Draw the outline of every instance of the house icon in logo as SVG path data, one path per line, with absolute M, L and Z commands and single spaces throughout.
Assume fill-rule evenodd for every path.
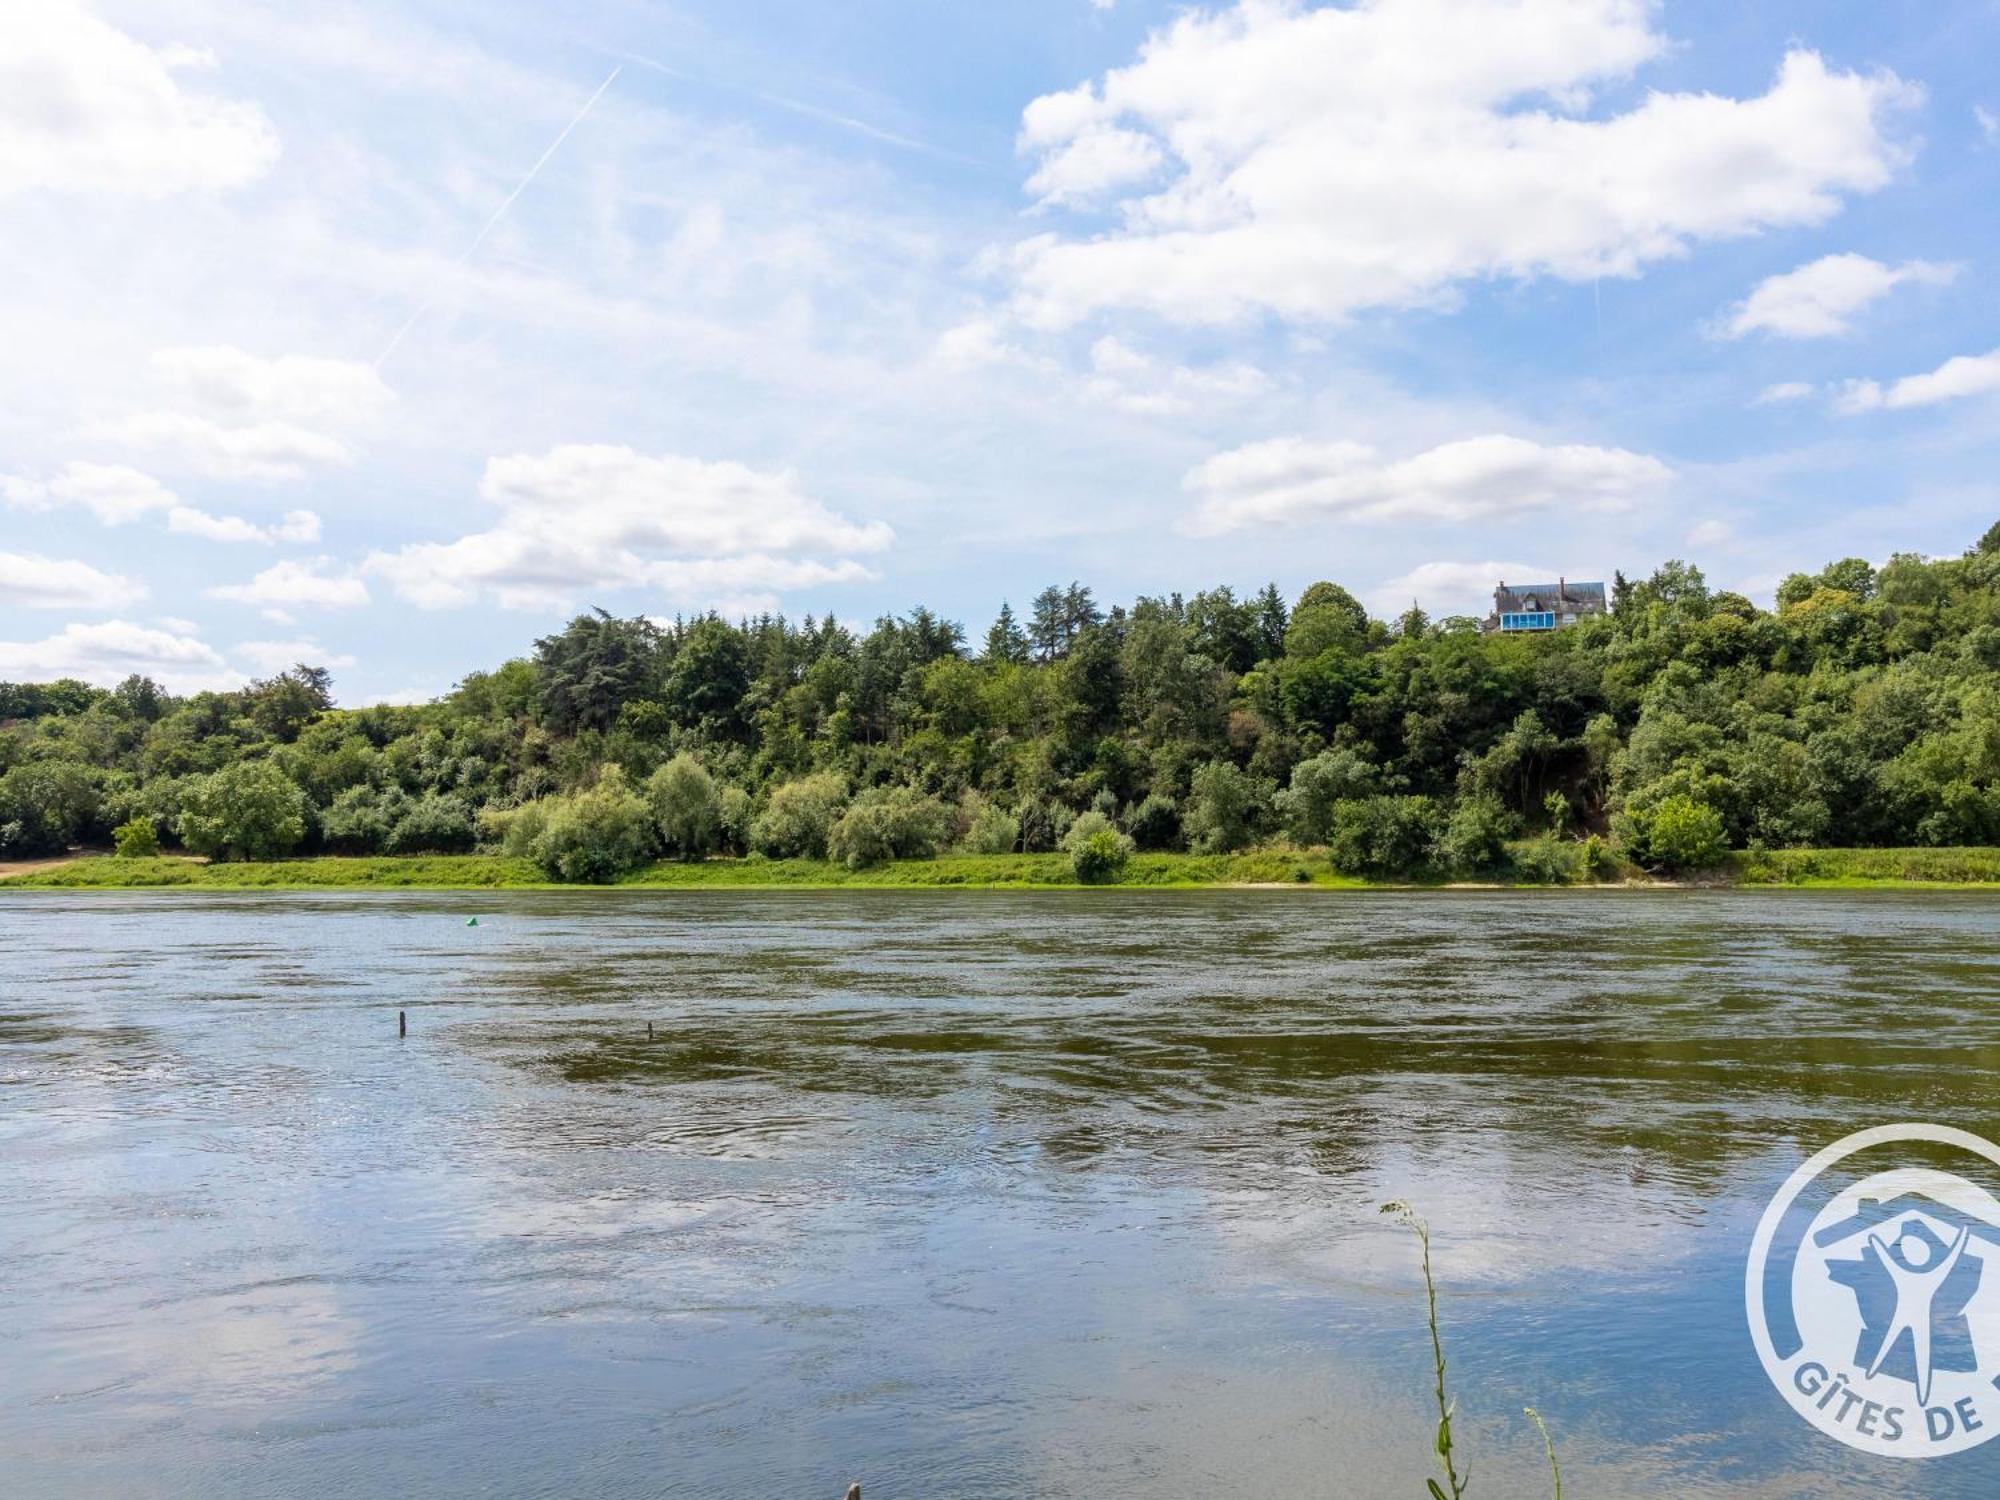
M 1852 1216 L 1823 1228 L 1812 1237 L 1817 1248 L 1851 1257 L 1826 1259 L 1827 1276 L 1854 1294 L 1863 1325 L 1853 1359 L 1871 1377 L 1881 1374 L 1913 1384 L 1920 1405 L 1928 1403 L 1937 1371 L 1976 1373 L 1981 1367 L 1965 1311 L 1981 1284 L 1987 1262 L 1974 1249 L 2000 1245 L 2000 1225 L 1919 1192 L 1907 1192 L 1887 1201 L 1862 1198 Z

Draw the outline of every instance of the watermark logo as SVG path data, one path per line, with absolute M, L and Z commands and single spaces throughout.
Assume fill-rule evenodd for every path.
M 1794 1410 L 1820 1430 L 1862 1451 L 1897 1457 L 1937 1457 L 1964 1451 L 2000 1435 L 2000 1203 L 1982 1183 L 2000 1183 L 2000 1147 L 1961 1129 L 1898 1123 L 1864 1130 L 1834 1143 L 1805 1162 L 1778 1191 L 1758 1224 L 1746 1273 L 1746 1301 L 1752 1336 L 1766 1373 Z

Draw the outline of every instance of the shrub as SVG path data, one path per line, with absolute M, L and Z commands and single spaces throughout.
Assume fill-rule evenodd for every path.
M 836 773 L 826 772 L 782 784 L 773 790 L 764 813 L 753 821 L 750 832 L 751 847 L 769 856 L 823 858 L 827 856 L 829 835 L 847 800 L 845 782 Z
M 363 783 L 341 791 L 320 816 L 321 838 L 329 849 L 344 854 L 375 854 L 387 848 L 391 832 L 406 810 L 408 799 L 398 787 L 383 792 Z
M 1263 829 L 1271 796 L 1270 783 L 1248 775 L 1228 761 L 1205 764 L 1192 774 L 1190 802 L 1183 823 L 1190 847 L 1197 853 L 1222 853 L 1242 848 L 1253 842 Z
M 113 831 L 117 857 L 130 858 L 143 858 L 156 856 L 160 850 L 160 842 L 156 825 L 151 818 L 142 816 L 127 821 Z
M 304 840 L 308 805 L 305 793 L 270 760 L 242 761 L 192 781 L 183 792 L 179 831 L 182 842 L 192 851 L 216 859 L 268 859 L 291 852 Z
M 1074 810 L 1065 804 L 1051 799 L 1039 799 L 1025 804 L 1020 811 L 1021 848 L 1029 852 L 1047 852 L 1058 848 L 1076 817 Z
M 827 836 L 827 855 L 853 869 L 894 858 L 925 858 L 934 856 L 950 836 L 951 814 L 943 804 L 912 787 L 875 788 L 859 796 L 840 817 Z
M 1493 869 L 1501 864 L 1505 856 L 1505 839 L 1512 830 L 1514 819 L 1499 799 L 1491 794 L 1472 794 L 1460 797 L 1453 808 L 1433 853 L 1435 863 L 1443 870 L 1456 874 L 1469 874 Z
M 1522 845 L 1514 854 L 1514 869 L 1518 878 L 1535 883 L 1564 885 L 1573 883 L 1580 874 L 1583 864 L 1578 847 L 1564 843 L 1553 834 L 1546 831 Z
M 1712 808 L 1683 795 L 1667 797 L 1652 810 L 1645 833 L 1650 855 L 1674 869 L 1705 869 L 1720 864 L 1729 849 L 1722 817 Z
M 481 809 L 476 820 L 481 840 L 498 846 L 502 853 L 512 858 L 532 858 L 535 843 L 545 828 L 548 816 L 555 799 L 542 799 L 511 807 L 488 807 Z
M 554 800 L 543 815 L 543 825 L 529 849 L 536 863 L 555 880 L 582 883 L 607 883 L 647 861 L 655 845 L 653 820 L 647 804 L 628 787 L 618 766 L 605 766 L 594 788 Z
M 994 855 L 1011 853 L 1015 850 L 1020 836 L 1020 821 L 1003 809 L 974 795 L 969 794 L 960 808 L 966 825 L 960 846 L 969 853 Z
M 1383 796 L 1338 802 L 1334 809 L 1328 853 L 1335 868 L 1349 874 L 1406 875 L 1425 867 L 1442 830 L 1443 819 L 1436 803 L 1427 796 Z
M 1149 850 L 1171 850 L 1179 845 L 1181 837 L 1181 820 L 1178 806 L 1172 797 L 1155 793 L 1146 797 L 1129 816 L 1127 828 L 1138 848 Z
M 1290 837 L 1300 845 L 1315 846 L 1327 844 L 1332 834 L 1334 806 L 1341 801 L 1365 798 L 1380 790 L 1378 769 L 1347 748 L 1333 749 L 1299 762 L 1292 770 L 1289 787 L 1275 796 L 1276 811 Z
M 1073 869 L 1079 881 L 1087 884 L 1108 882 L 1116 878 L 1133 852 L 1133 840 L 1115 827 L 1103 812 L 1092 810 L 1078 817 L 1064 837 L 1062 847 L 1070 855 Z
M 470 850 L 476 841 L 472 811 L 463 799 L 447 794 L 431 793 L 411 802 L 389 831 L 382 844 L 386 852 L 394 854 L 429 853 L 462 853 Z
M 0 855 L 28 855 L 61 853 L 95 820 L 100 800 L 98 778 L 89 766 L 67 761 L 37 761 L 16 765 L 0 776 Z
M 744 789 L 733 784 L 722 786 L 719 796 L 719 842 L 722 849 L 738 854 L 747 853 L 750 847 L 749 837 L 752 820 L 752 799 Z
M 683 752 L 658 768 L 647 782 L 646 794 L 663 850 L 685 860 L 702 860 L 717 847 L 721 837 L 722 809 L 720 794 L 706 769 L 690 754 Z

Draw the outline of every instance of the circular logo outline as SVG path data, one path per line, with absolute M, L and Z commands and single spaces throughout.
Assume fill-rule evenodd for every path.
M 1764 1373 L 1789 1407 L 1815 1429 L 1855 1449 L 1881 1456 L 1912 1459 L 1945 1457 L 1975 1448 L 2000 1435 L 2000 1422 L 1987 1422 L 1983 1434 L 1959 1433 L 1963 1440 L 1950 1447 L 1922 1449 L 1878 1435 L 1865 1435 L 1818 1421 L 1811 1407 L 1802 1407 L 1791 1386 L 1787 1361 L 1779 1356 L 1771 1340 L 1764 1289 L 1769 1253 L 1779 1227 L 1798 1199 L 1825 1171 L 1852 1156 L 1879 1145 L 1913 1140 L 1955 1147 L 1982 1158 L 2000 1173 L 2000 1146 L 1963 1128 L 1909 1121 L 1866 1128 L 1838 1139 L 1814 1154 L 1791 1173 L 1766 1206 L 1755 1231 L 1745 1265 L 1745 1303 L 1752 1339 Z

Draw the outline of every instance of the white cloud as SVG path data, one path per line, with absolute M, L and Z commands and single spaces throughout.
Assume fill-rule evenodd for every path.
M 1849 253 L 1829 255 L 1787 273 L 1766 278 L 1736 307 L 1722 331 L 1727 338 L 1739 338 L 1758 330 L 1790 338 L 1828 337 L 1849 331 L 1852 316 L 1903 283 L 1942 284 L 1953 280 L 1960 268 L 1954 265 L 1915 260 L 1893 267 L 1861 255 Z
M 1974 105 L 1974 114 L 1976 120 L 1989 143 L 2000 144 L 2000 114 L 1982 105 Z
M 1482 616 L 1490 611 L 1494 588 L 1507 579 L 1538 581 L 1557 578 L 1558 570 L 1521 562 L 1454 562 L 1438 561 L 1425 563 L 1400 576 L 1384 581 L 1369 592 L 1367 602 L 1378 617 L 1395 618 L 1414 601 L 1434 618 L 1462 614 Z
M 0 196 L 36 189 L 64 192 L 106 191 L 158 198 L 182 191 L 237 187 L 264 175 L 279 154 L 278 137 L 263 112 L 254 105 L 185 91 L 173 72 L 204 60 L 186 48 L 151 49 L 68 0 L 31 0 L 6 7 L 5 46 L 0 48 Z
M 1728 521 L 1717 518 L 1706 518 L 1695 524 L 1688 533 L 1687 542 L 1690 547 L 1725 547 L 1736 541 L 1736 527 Z
M 1926 406 L 2000 390 L 2000 348 L 1984 355 L 1953 357 L 1931 372 L 1902 377 L 1886 387 L 1873 380 L 1849 381 L 1842 389 L 1835 402 L 1842 411 L 1856 413 L 1881 409 L 1895 410 Z
M 1789 381 L 1768 385 L 1757 395 L 1756 404 L 1771 404 L 1798 401 L 1814 395 L 1816 387 L 1807 382 Z
M 300 662 L 333 670 L 357 665 L 356 658 L 348 654 L 331 652 L 310 637 L 290 640 L 262 640 L 242 642 L 233 648 L 232 654 L 249 663 L 254 670 L 266 676 L 285 671 Z
M 361 361 L 297 355 L 262 357 L 231 346 L 186 346 L 157 350 L 150 362 L 164 383 L 200 412 L 223 421 L 353 424 L 378 414 L 394 401 L 394 394 L 372 365 Z
M 103 525 L 124 525 L 151 513 L 169 510 L 179 504 L 175 494 L 146 473 L 125 466 L 78 462 L 65 465 L 54 477 L 46 481 L 0 476 L 0 493 L 11 506 L 34 511 L 73 506 L 88 509 Z
M 490 593 L 505 608 L 537 608 L 566 603 L 582 591 L 653 587 L 690 602 L 711 602 L 714 596 L 856 580 L 870 576 L 860 563 L 840 554 L 880 551 L 894 539 L 886 524 L 852 522 L 800 493 L 790 473 L 765 474 L 734 462 L 710 463 L 674 455 L 651 456 L 613 445 L 566 445 L 541 454 L 489 459 L 479 493 L 501 511 L 497 526 L 444 544 L 417 544 L 369 557 L 365 570 L 387 577 L 399 595 L 425 608 L 457 607 Z
M 291 510 L 274 526 L 259 525 L 237 516 L 219 516 L 190 507 L 176 505 L 168 514 L 168 527 L 172 531 L 228 543 L 247 542 L 266 544 L 315 542 L 320 538 L 320 519 L 310 510 Z
M 1015 365 L 1052 374 L 1057 368 L 1052 360 L 1031 353 L 1009 338 L 1000 323 L 992 318 L 976 317 L 951 328 L 939 337 L 933 351 L 935 359 L 948 369 L 963 372 L 1005 365 Z
M 300 607 L 345 608 L 368 604 L 370 596 L 363 580 L 351 574 L 343 575 L 322 571 L 333 559 L 323 557 L 310 561 L 284 559 L 263 570 L 247 583 L 212 587 L 205 591 L 212 598 L 265 607 L 273 617 L 289 618 L 289 610 Z
M 1806 50 L 1787 54 L 1769 91 L 1752 99 L 1656 92 L 1622 115 L 1584 117 L 1594 87 L 1621 82 L 1670 48 L 1643 0 L 1379 0 L 1367 5 L 1307 8 L 1293 0 L 1247 0 L 1225 13 L 1191 12 L 1149 37 L 1136 62 L 1083 87 L 1033 101 L 1023 116 L 1022 146 L 1040 157 L 1032 180 L 1051 201 L 1120 191 L 1107 228 L 1088 237 L 1040 236 L 1015 247 L 1018 311 L 1043 326 L 1066 326 L 1102 308 L 1141 308 L 1179 322 L 1215 322 L 1264 311 L 1299 320 L 1331 320 L 1361 308 L 1435 302 L 1471 278 L 1630 276 L 1701 241 L 1826 220 L 1845 194 L 1880 189 L 1904 157 L 1883 132 L 1884 118 L 1919 95 L 1893 76 L 1840 73 Z M 1137 134 L 1156 144 L 1151 157 L 1126 138 Z
M 1185 527 L 1199 536 L 1315 515 L 1338 515 L 1361 521 L 1432 519 L 1461 522 L 1555 508 L 1619 510 L 1662 489 L 1673 472 L 1657 458 L 1620 449 L 1580 445 L 1549 446 L 1512 436 L 1493 434 L 1448 443 L 1400 460 L 1387 460 L 1366 444 L 1285 438 L 1256 443 L 1214 456 L 1187 474 L 1182 485 L 1199 500 Z
M 97 610 L 112 610 L 146 595 L 145 587 L 124 577 L 105 573 L 79 560 L 61 560 L 38 555 L 0 552 L 0 606 Z
M 186 692 L 234 686 L 242 676 L 229 670 L 219 653 L 190 634 L 175 634 L 117 619 L 97 624 L 68 624 L 57 634 L 35 642 L 0 642 L 0 679 L 38 682 L 69 676 L 107 687 L 136 672 L 153 678 L 171 691 Z
M 1092 375 L 1084 386 L 1088 397 L 1140 415 L 1167 415 L 1237 401 L 1262 393 L 1271 383 L 1259 369 L 1242 363 L 1199 368 L 1166 363 L 1131 348 L 1114 337 L 1105 336 L 1092 345 Z
M 230 346 L 190 346 L 157 350 L 150 363 L 170 403 L 96 425 L 91 434 L 99 439 L 126 444 L 215 478 L 268 480 L 296 479 L 313 467 L 351 463 L 355 454 L 344 433 L 375 419 L 395 398 L 372 366 L 359 361 L 297 355 L 261 356 Z

